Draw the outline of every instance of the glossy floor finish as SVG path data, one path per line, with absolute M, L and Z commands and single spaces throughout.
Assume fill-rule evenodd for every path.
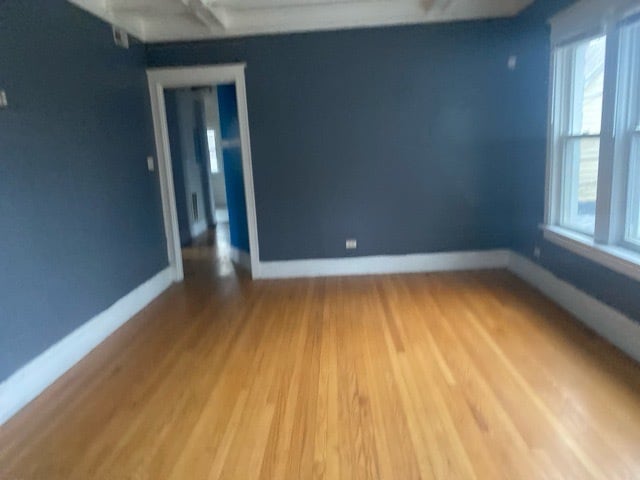
M 234 269 L 224 251 L 216 255 L 206 240 L 184 252 L 187 281 L 175 286 L 114 335 L 0 430 L 0 479 L 402 479 L 640 479 L 640 367 L 578 325 L 573 319 L 508 273 L 499 271 L 250 282 L 246 275 Z

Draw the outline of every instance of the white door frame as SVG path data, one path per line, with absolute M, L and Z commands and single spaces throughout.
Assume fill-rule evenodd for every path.
M 244 70 L 247 64 L 234 64 L 212 65 L 189 67 L 155 68 L 147 70 L 155 137 L 167 247 L 169 263 L 174 273 L 174 280 L 179 282 L 184 279 L 174 185 L 164 93 L 165 88 L 180 88 L 235 83 L 236 90 L 241 146 L 243 175 L 249 236 L 251 267 L 252 275 L 258 272 L 259 254 L 257 223 L 251 155 L 246 90 Z

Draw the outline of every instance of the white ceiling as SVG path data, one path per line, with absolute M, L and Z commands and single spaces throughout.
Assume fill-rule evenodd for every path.
M 74 4 L 123 29 L 145 42 L 176 41 L 242 36 L 256 34 L 327 30 L 371 26 L 424 23 L 511 16 L 517 14 L 534 0 L 69 0 Z

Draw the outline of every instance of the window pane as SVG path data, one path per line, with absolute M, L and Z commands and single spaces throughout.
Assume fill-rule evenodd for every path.
M 571 133 L 576 135 L 585 134 L 599 134 L 601 130 L 602 107 L 603 101 L 604 69 L 605 59 L 606 37 L 602 36 L 585 42 L 575 47 L 573 89 L 573 105 Z
M 572 138 L 567 140 L 563 169 L 562 196 L 563 200 L 562 211 L 562 225 L 589 234 L 593 234 L 595 229 L 595 218 L 600 138 Z
M 218 173 L 219 169 L 218 163 L 216 146 L 215 131 L 212 129 L 207 129 L 207 136 L 209 155 L 210 165 L 210 169 L 212 174 Z
M 640 21 L 637 22 L 623 27 L 621 31 L 620 46 L 619 70 L 618 74 L 619 80 L 619 87 L 624 89 L 624 98 L 619 99 L 629 106 L 629 125 L 631 129 L 640 133 Z
M 633 143 L 631 151 L 631 160 L 629 170 L 629 188 L 628 195 L 626 240 L 640 245 L 640 131 L 633 138 Z

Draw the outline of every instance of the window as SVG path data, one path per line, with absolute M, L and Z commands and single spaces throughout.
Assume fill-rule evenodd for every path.
M 624 237 L 625 243 L 632 248 L 640 249 L 640 95 L 638 91 L 640 87 L 640 21 L 621 28 L 619 65 L 618 74 L 622 91 L 618 99 L 619 117 L 618 121 L 621 126 L 621 151 L 622 162 L 628 165 L 627 171 L 628 175 Z
M 618 9 L 608 8 L 597 15 L 592 10 L 584 10 L 573 19 L 572 12 L 565 12 L 552 21 L 552 102 L 550 116 L 549 157 L 545 237 L 613 268 L 640 278 L 640 16 L 629 11 L 624 0 L 610 0 L 622 6 Z
M 625 240 L 633 244 L 636 248 L 640 247 L 640 127 L 634 133 L 632 139 L 632 144 L 630 160 L 630 167 L 627 206 L 627 220 L 626 225 Z
M 606 37 L 600 36 L 558 49 L 556 53 L 556 70 L 558 117 L 558 133 L 557 137 L 559 181 L 558 224 L 593 236 L 595 228 L 595 218 L 603 96 Z
M 210 168 L 211 174 L 215 174 L 219 172 L 219 164 L 217 154 L 215 129 L 207 129 L 207 138 L 209 157 Z

